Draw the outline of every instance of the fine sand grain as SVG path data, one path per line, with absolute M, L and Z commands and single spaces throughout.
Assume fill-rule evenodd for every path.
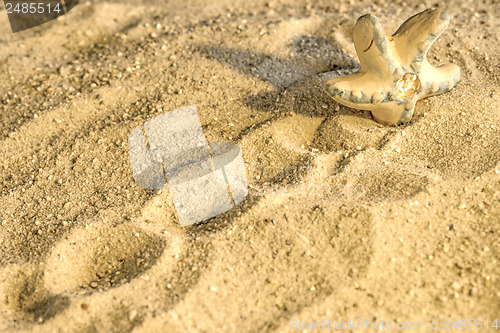
M 430 2 L 398 1 L 239 1 L 84 0 L 67 15 L 37 28 L 12 35 L 4 7 L 0 12 L 0 304 L 0 331 L 31 332 L 290 332 L 290 322 L 363 320 L 426 323 L 419 332 L 427 332 L 428 320 L 463 319 L 500 320 L 500 37 L 500 4 L 495 0 Z M 451 62 L 461 66 L 462 79 L 451 92 L 419 101 L 412 121 L 400 127 L 385 127 L 374 122 L 369 112 L 352 110 L 336 103 L 321 88 L 322 78 L 354 72 L 359 67 L 351 36 L 355 20 L 364 13 L 374 13 L 389 35 L 407 18 L 433 5 L 449 10 L 451 24 L 430 50 L 429 61 L 435 65 Z M 132 129 L 159 114 L 195 103 L 208 141 L 236 142 L 242 149 L 251 193 L 241 205 L 217 217 L 190 227 L 180 228 L 169 191 L 142 190 L 134 182 L 129 160 L 127 138 Z M 373 331 L 362 327 L 354 332 Z

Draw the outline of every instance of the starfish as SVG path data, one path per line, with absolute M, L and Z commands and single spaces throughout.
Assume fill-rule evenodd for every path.
M 434 95 L 449 91 L 456 85 L 460 78 L 460 68 L 453 64 L 446 64 L 436 68 L 429 63 L 426 57 L 428 51 L 432 44 L 448 26 L 449 17 L 445 11 L 436 9 L 428 9 L 407 19 L 392 36 L 386 37 L 378 19 L 369 13 L 358 19 L 353 31 L 353 39 L 355 47 L 361 66 L 358 72 L 346 76 L 336 77 L 325 82 L 324 89 L 336 101 L 351 108 L 370 110 L 375 120 L 385 125 L 403 124 L 412 118 L 415 105 L 418 100 Z

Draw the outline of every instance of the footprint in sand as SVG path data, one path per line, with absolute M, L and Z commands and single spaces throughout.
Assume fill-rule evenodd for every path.
M 51 318 L 66 309 L 70 302 L 68 296 L 54 294 L 47 289 L 43 281 L 43 272 L 38 265 L 26 264 L 14 264 L 5 267 L 0 273 L 2 280 L 6 282 L 2 291 L 3 296 L 0 305 L 0 312 L 14 320 L 19 320 L 29 322 L 34 322 L 42 318 Z M 0 330 L 2 326 L 0 323 Z
M 108 310 L 99 312 L 99 307 L 92 307 L 87 313 L 92 317 L 112 317 L 129 309 L 123 304 L 132 304 L 154 293 L 143 293 L 144 288 L 154 288 L 166 304 L 175 303 L 184 289 L 186 293 L 190 287 L 178 279 L 184 269 L 191 273 L 190 265 L 184 258 L 193 255 L 192 251 L 196 251 L 196 245 L 184 250 L 186 243 L 182 234 L 165 234 L 165 227 L 144 222 L 144 217 L 140 220 L 115 226 L 103 223 L 89 224 L 85 227 L 76 229 L 57 243 L 50 252 L 46 260 L 36 264 L 7 265 L 0 272 L 0 277 L 6 281 L 10 281 L 0 293 L 4 296 L 0 306 L 0 310 L 13 320 L 21 320 L 27 323 L 42 323 L 55 316 L 72 316 L 75 312 L 79 313 L 90 304 L 99 304 Z M 158 207 L 158 201 L 153 198 L 143 209 L 143 215 L 147 217 L 164 213 L 164 207 Z M 176 287 L 177 293 L 171 294 L 166 287 L 171 284 Z M 157 283 L 149 282 L 150 275 L 159 279 Z M 140 323 L 135 321 L 131 323 L 127 321 L 119 325 L 135 325 Z
M 113 228 L 105 226 L 93 226 L 75 231 L 63 241 L 56 245 L 47 261 L 44 276 L 45 283 L 54 294 L 82 289 L 104 289 L 116 286 L 129 281 L 149 269 L 161 255 L 166 244 L 160 237 L 146 232 L 136 226 L 124 224 Z

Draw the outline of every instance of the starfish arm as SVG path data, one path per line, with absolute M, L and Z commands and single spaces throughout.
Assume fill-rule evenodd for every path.
M 422 99 L 430 96 L 449 91 L 457 84 L 461 77 L 460 68 L 454 64 L 446 64 L 438 67 L 434 67 L 426 61 L 422 65 L 423 70 L 420 75 L 420 79 L 422 83 L 422 88 L 418 95 L 418 99 Z
M 415 105 L 415 101 L 409 101 L 405 104 L 401 104 L 396 102 L 385 103 L 380 105 L 376 107 L 371 111 L 373 117 L 377 122 L 388 126 L 397 124 L 401 124 L 409 121 L 412 117 L 414 110 Z
M 432 9 L 428 9 L 413 16 L 404 22 L 396 32 L 390 38 L 394 43 L 394 48 L 400 59 L 403 66 L 412 66 L 414 70 L 419 71 L 419 65 L 425 58 L 430 47 L 435 40 L 439 37 L 449 24 L 449 17 L 444 10 Z
M 362 16 L 358 19 L 353 31 L 353 39 L 356 50 L 361 66 L 361 71 L 370 71 L 380 78 L 388 78 L 397 66 L 393 60 L 386 36 L 378 19 L 370 13 Z
M 355 109 L 372 110 L 375 105 L 392 100 L 395 98 L 394 94 L 390 93 L 391 89 L 390 84 L 386 81 L 381 80 L 372 73 L 367 73 L 359 71 L 358 72 L 350 75 L 333 78 L 325 82 L 324 89 L 333 99 L 342 104 Z

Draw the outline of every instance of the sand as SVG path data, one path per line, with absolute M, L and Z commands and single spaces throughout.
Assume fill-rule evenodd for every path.
M 420 332 L 432 331 L 426 326 L 429 320 L 461 319 L 500 319 L 500 84 L 499 2 L 491 1 L 404 2 L 400 1 L 229 1 L 94 0 L 81 3 L 66 16 L 28 31 L 12 34 L 4 8 L 0 14 L 0 331 L 69 332 L 288 332 L 294 323 L 327 320 L 335 322 L 354 320 L 425 323 Z M 353 110 L 332 101 L 321 88 L 322 77 L 351 73 L 359 67 L 350 32 L 358 16 L 369 12 L 376 15 L 389 35 L 408 17 L 431 6 L 448 9 L 451 25 L 432 47 L 428 60 L 433 64 L 455 63 L 462 68 L 462 79 L 453 91 L 417 102 L 413 121 L 398 127 L 385 127 L 374 122 L 369 112 Z M 135 127 L 159 114 L 195 103 L 208 141 L 234 142 L 241 147 L 247 170 L 250 193 L 242 204 L 216 218 L 181 229 L 168 190 L 143 190 L 134 183 L 129 161 L 127 137 Z M 370 332 L 365 326 L 349 331 Z

